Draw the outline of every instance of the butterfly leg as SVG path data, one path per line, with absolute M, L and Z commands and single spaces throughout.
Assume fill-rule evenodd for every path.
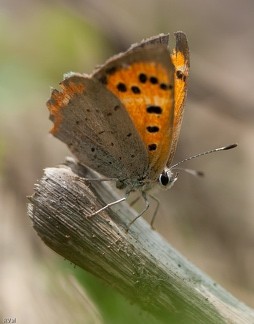
M 142 196 L 145 202 L 145 208 L 140 212 L 142 213 L 137 214 L 139 215 L 135 217 L 129 224 L 127 228 L 127 232 L 128 231 L 131 225 L 141 216 L 148 210 L 149 206 L 149 202 L 146 196 L 146 192 L 142 192 Z
M 155 231 L 155 227 L 153 225 L 154 222 L 157 214 L 160 203 L 160 200 L 156 197 L 154 195 L 150 195 L 150 196 L 154 201 L 155 199 L 156 205 L 156 206 L 155 210 L 153 214 L 152 220 L 151 220 L 150 224 L 153 230 L 154 229 Z
M 105 181 L 111 182 L 111 181 L 113 182 L 119 180 L 116 178 L 83 178 L 76 176 L 78 177 L 73 178 L 76 180 L 86 184 L 88 182 L 107 182 Z
M 94 212 L 89 215 L 85 216 L 85 218 L 89 218 L 98 214 L 102 211 L 117 204 L 122 202 L 126 200 L 128 197 L 130 193 L 130 191 L 127 191 L 124 197 L 120 199 L 107 204 L 108 205 L 106 205 L 98 210 Z

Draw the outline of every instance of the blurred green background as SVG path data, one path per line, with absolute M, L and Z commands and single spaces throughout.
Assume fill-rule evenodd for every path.
M 254 216 L 253 182 L 254 176 L 254 122 L 254 2 L 250 0 L 242 2 L 235 0 L 214 1 L 202 0 L 139 0 L 120 1 L 86 0 L 82 1 L 0 0 L 0 231 L 1 256 L 0 265 L 0 316 L 16 318 L 18 323 L 141 323 L 153 321 L 123 298 L 90 275 L 76 268 L 48 249 L 36 235 L 26 214 L 26 196 L 32 194 L 34 183 L 42 176 L 44 168 L 60 164 L 69 153 L 64 144 L 47 134 L 52 125 L 45 104 L 50 94 L 50 86 L 57 87 L 65 72 L 73 71 L 90 73 L 97 64 L 101 64 L 110 56 L 128 48 L 131 44 L 153 35 L 181 30 L 187 34 L 191 51 L 191 67 L 188 96 L 185 115 L 175 161 L 206 150 L 238 142 L 238 149 L 207 156 L 190 162 L 185 166 L 204 171 L 206 175 L 202 180 L 183 173 L 171 191 L 158 193 L 161 203 L 159 215 L 156 220 L 156 229 L 180 252 L 238 298 L 254 308 Z M 153 205 L 145 217 L 150 221 Z M 174 43 L 172 36 L 171 49 Z

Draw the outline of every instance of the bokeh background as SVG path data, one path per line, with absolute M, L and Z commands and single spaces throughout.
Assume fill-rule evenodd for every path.
M 47 134 L 51 124 L 45 104 L 50 94 L 50 86 L 57 87 L 64 72 L 73 71 L 90 73 L 97 64 L 101 64 L 110 56 L 128 48 L 133 43 L 153 35 L 181 30 L 187 34 L 191 51 L 191 67 L 188 96 L 185 115 L 175 161 L 206 150 L 237 142 L 239 147 L 231 151 L 217 153 L 188 162 L 185 166 L 204 171 L 206 176 L 199 178 L 183 173 L 171 191 L 158 193 L 161 203 L 159 216 L 156 221 L 157 230 L 177 249 L 191 261 L 238 298 L 254 308 L 254 198 L 253 194 L 254 158 L 254 2 L 250 0 L 241 1 L 233 0 L 134 0 L 82 0 L 49 1 L 37 0 L 0 0 L 0 242 L 1 246 L 0 275 L 0 314 L 3 318 L 16 318 L 18 323 L 131 323 L 143 323 L 148 318 L 122 297 L 90 275 L 76 268 L 47 248 L 37 236 L 26 213 L 27 196 L 33 193 L 34 182 L 42 176 L 44 168 L 60 164 L 69 153 L 64 144 Z M 146 216 L 148 222 L 154 206 Z

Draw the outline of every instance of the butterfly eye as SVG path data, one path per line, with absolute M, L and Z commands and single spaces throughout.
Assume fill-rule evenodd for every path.
M 173 174 L 170 169 L 164 169 L 162 173 L 160 175 L 158 181 L 161 187 L 166 190 L 172 187 L 174 183 L 177 180 L 178 174 L 179 173 Z

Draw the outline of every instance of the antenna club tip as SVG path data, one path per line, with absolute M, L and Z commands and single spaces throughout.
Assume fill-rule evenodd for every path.
M 229 145 L 223 148 L 223 150 L 227 150 L 232 149 L 238 146 L 238 144 L 236 143 Z

